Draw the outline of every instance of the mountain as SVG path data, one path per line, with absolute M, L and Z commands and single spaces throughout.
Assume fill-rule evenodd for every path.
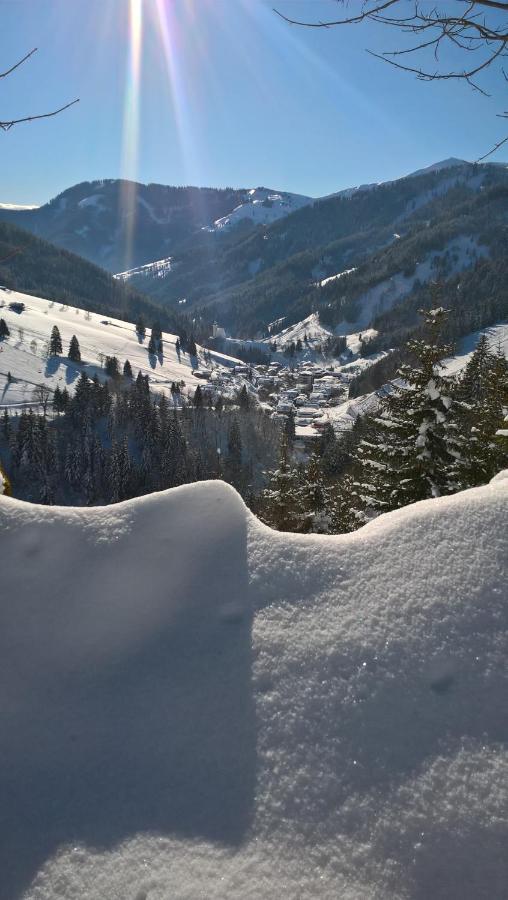
M 508 167 L 494 164 L 475 165 L 451 157 L 395 181 L 359 186 L 319 200 L 260 188 L 241 191 L 167 187 L 110 181 L 76 186 L 40 209 L 28 211 L 0 211 L 0 216 L 46 234 L 53 242 L 70 245 L 89 258 L 96 257 L 122 280 L 151 296 L 154 303 L 178 315 L 184 310 L 198 322 L 217 320 L 231 335 L 244 339 L 266 339 L 273 321 L 284 317 L 286 328 L 316 312 L 323 326 L 343 335 L 375 327 L 386 349 L 404 340 L 417 319 L 413 302 L 428 302 L 425 292 L 433 281 L 440 280 L 455 307 L 457 282 L 467 287 L 477 266 L 482 265 L 489 274 L 482 283 L 498 282 L 506 253 Z M 466 333 L 504 317 L 505 313 L 497 302 L 494 320 L 482 313 L 480 321 L 472 321 L 475 297 L 466 290 L 460 296 Z M 137 213 L 134 225 L 127 229 L 127 194 Z M 130 242 L 132 265 L 123 265 L 126 242 Z M 480 284 L 480 302 L 485 313 L 485 289 Z M 495 300 L 504 300 L 500 289 Z
M 311 202 L 311 198 L 262 188 L 237 190 L 188 187 L 174 187 L 117 180 L 106 180 L 83 183 L 70 188 L 40 207 L 28 208 L 0 205 L 0 220 L 8 221 L 28 230 L 115 273 L 138 267 L 169 256 L 180 248 L 190 238 L 199 238 L 202 230 L 213 232 L 227 230 L 239 223 L 268 224 Z
M 232 488 L 217 481 L 186 486 L 106 507 L 71 508 L 39 506 L 1 496 L 2 578 L 0 635 L 2 727 L 0 858 L 3 900 L 53 900 L 60 898 L 163 900 L 169 898 L 343 900 L 504 900 L 508 879 L 506 803 L 508 722 L 506 714 L 508 480 L 499 476 L 490 484 L 449 497 L 424 501 L 380 517 L 356 533 L 334 537 L 290 535 L 272 531 L 253 517 Z
M 113 278 L 108 272 L 80 257 L 13 225 L 0 221 L 0 285 L 14 291 L 19 291 L 88 310 L 131 320 L 142 314 L 149 325 L 158 319 L 162 327 L 172 331 L 180 331 L 185 322 L 181 314 L 168 308 L 162 309 L 136 289 Z

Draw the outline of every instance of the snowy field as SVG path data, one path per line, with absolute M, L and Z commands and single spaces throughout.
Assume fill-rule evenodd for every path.
M 176 335 L 163 333 L 164 352 L 162 357 L 148 355 L 149 327 L 145 339 L 140 339 L 136 333 L 134 324 L 29 295 L 0 290 L 0 317 L 4 318 L 10 330 L 9 338 L 0 342 L 0 407 L 21 408 L 33 404 L 33 390 L 37 385 L 45 384 L 53 390 L 58 386 L 71 391 L 81 371 L 85 370 L 90 376 L 104 374 L 101 364 L 101 356 L 117 356 L 121 368 L 126 359 L 130 361 L 135 378 L 139 370 L 149 377 L 151 390 L 169 394 L 172 381 L 182 381 L 193 391 L 200 381 L 192 373 L 196 360 L 183 353 L 179 359 L 175 349 Z M 64 353 L 62 357 L 46 358 L 46 347 L 53 325 L 57 325 L 61 333 Z M 83 365 L 76 365 L 66 358 L 70 340 L 74 333 L 78 337 Z M 220 368 L 230 367 L 240 361 L 224 355 L 211 352 L 212 358 Z M 13 302 L 23 302 L 26 308 L 21 314 L 12 311 L 8 305 Z M 198 347 L 198 365 L 203 366 L 203 351 Z M 11 373 L 13 381 L 8 384 L 7 373 Z
M 103 508 L 50 508 L 0 497 L 0 551 L 2 578 L 0 779 L 2 800 L 0 852 L 1 900 L 316 900 L 505 900 L 508 881 L 508 736 L 506 667 L 508 611 L 508 477 L 452 497 L 427 501 L 384 516 L 354 534 L 335 537 L 283 535 L 260 525 L 231 488 L 220 482 L 201 483 Z

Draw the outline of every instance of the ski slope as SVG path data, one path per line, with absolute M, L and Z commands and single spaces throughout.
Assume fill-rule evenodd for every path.
M 131 323 L 17 292 L 0 290 L 0 317 L 4 318 L 11 332 L 9 338 L 0 342 L 0 407 L 20 408 L 33 404 L 32 395 L 36 385 L 45 384 L 53 391 L 57 386 L 71 391 L 81 371 L 104 376 L 100 358 L 107 355 L 118 357 L 121 369 L 126 359 L 130 361 L 135 378 L 139 371 L 148 376 L 151 390 L 169 394 L 172 381 L 184 381 L 187 389 L 194 391 L 199 381 L 191 372 L 198 366 L 203 366 L 203 352 L 199 347 L 197 361 L 182 353 L 179 359 L 175 349 L 176 335 L 163 333 L 164 352 L 162 357 L 148 355 L 149 328 L 145 339 L 140 339 Z M 61 334 L 64 356 L 46 358 L 46 347 L 53 325 L 57 326 Z M 73 334 L 78 338 L 83 364 L 77 365 L 66 358 L 70 340 Z M 213 363 L 220 368 L 230 367 L 239 361 L 225 355 L 212 352 Z M 23 302 L 26 308 L 21 314 L 12 311 L 8 305 L 13 302 Z M 11 373 L 13 381 L 8 384 L 7 373 Z
M 508 720 L 506 716 L 508 605 L 508 482 L 506 478 L 452 497 L 426 501 L 383 516 L 354 534 L 334 537 L 277 534 L 259 523 L 229 486 L 219 482 L 200 483 L 103 508 L 51 508 L 0 497 L 2 713 L 0 787 L 2 799 L 0 862 L 2 900 L 336 900 L 505 900 L 508 881 Z

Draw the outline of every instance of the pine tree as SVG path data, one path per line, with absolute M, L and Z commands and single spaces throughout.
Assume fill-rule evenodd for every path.
M 65 412 L 69 405 L 70 401 L 70 396 L 68 391 L 66 387 L 64 387 L 61 392 L 61 399 L 62 411 L 64 411 Z
M 501 428 L 508 403 L 508 362 L 502 352 L 492 352 L 481 339 L 468 364 L 458 385 L 458 394 L 462 399 L 458 421 L 459 435 L 459 453 L 456 463 L 456 476 L 462 488 L 475 486 L 486 483 L 499 471 L 508 465 L 508 453 L 502 442 L 497 439 L 497 432 Z
M 70 342 L 68 354 L 68 358 L 72 361 L 77 363 L 81 363 L 81 356 L 79 344 L 77 337 L 73 335 Z
M 312 453 L 308 463 L 301 475 L 301 484 L 300 499 L 302 510 L 301 530 L 307 532 L 326 533 L 330 531 L 332 512 L 331 491 L 325 481 L 320 457 L 317 448 Z
M 294 410 L 292 407 L 284 423 L 283 429 L 287 442 L 289 451 L 291 452 L 293 448 L 294 442 L 296 437 L 295 418 Z
M 228 434 L 228 440 L 226 462 L 226 473 L 233 484 L 238 485 L 240 479 L 242 466 L 242 455 L 243 451 L 242 440 L 238 420 L 234 417 L 231 423 Z
M 260 518 L 268 525 L 280 531 L 300 531 L 302 527 L 301 484 L 300 474 L 297 468 L 291 464 L 287 439 L 283 433 L 281 442 L 278 468 L 267 473 L 269 481 L 260 498 L 259 513 Z
M 53 396 L 53 408 L 55 412 L 59 413 L 63 411 L 62 402 L 62 393 L 58 385 L 57 385 L 54 391 Z
M 193 403 L 196 409 L 200 409 L 204 406 L 203 395 L 202 390 L 200 385 L 198 384 L 195 391 L 193 398 Z
M 58 328 L 55 324 L 52 329 L 49 345 L 49 356 L 56 356 L 61 355 L 63 351 L 62 344 L 61 336 Z
M 139 316 L 136 325 L 136 332 L 139 336 L 140 338 L 144 338 L 146 334 L 146 327 L 142 316 Z
M 7 337 L 10 335 L 10 331 L 7 325 L 7 324 L 3 318 L 0 318 L 0 339 Z
M 160 324 L 157 322 L 155 322 L 152 327 L 151 332 L 151 339 L 153 339 L 155 350 L 154 352 L 158 353 L 162 353 L 162 332 Z
M 133 378 L 133 374 L 131 365 L 128 359 L 127 359 L 124 364 L 123 369 L 123 376 L 126 378 L 131 379 Z
M 4 437 L 6 441 L 9 439 L 10 433 L 10 419 L 9 414 L 7 408 L 4 409 L 2 416 L 2 429 Z
M 110 377 L 114 379 L 118 378 L 120 373 L 119 366 L 119 362 L 117 356 L 106 356 L 104 366 L 106 374 Z
M 156 353 L 156 343 L 152 333 L 151 334 L 148 345 L 147 350 L 149 355 L 155 355 Z
M 188 351 L 188 352 L 190 356 L 192 356 L 196 357 L 197 355 L 197 348 L 195 340 L 192 334 L 189 340 Z
M 249 395 L 247 391 L 246 385 L 243 385 L 239 392 L 238 397 L 238 402 L 240 409 L 244 412 L 249 411 L 250 407 L 250 400 Z
M 358 449 L 360 468 L 357 498 L 369 513 L 395 509 L 418 500 L 450 493 L 458 488 L 454 473 L 456 459 L 459 452 L 456 427 L 454 423 L 453 380 L 440 374 L 443 359 L 451 354 L 453 348 L 439 343 L 439 336 L 446 317 L 445 311 L 440 307 L 425 314 L 427 338 L 409 341 L 408 348 L 418 365 L 404 365 L 398 372 L 399 381 L 382 401 L 380 414 L 372 421 L 376 431 L 371 439 L 362 441 Z

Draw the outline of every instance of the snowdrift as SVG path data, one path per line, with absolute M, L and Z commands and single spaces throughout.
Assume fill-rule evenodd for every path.
M 104 508 L 47 508 L 0 497 L 1 640 L 0 898 L 119 900 L 279 898 L 360 900 L 505 899 L 508 882 L 508 735 L 506 679 L 508 480 L 498 478 L 492 484 L 445 499 L 427 501 L 385 516 L 352 535 L 333 537 L 281 535 L 259 524 L 232 489 L 220 482 L 201 483 Z

